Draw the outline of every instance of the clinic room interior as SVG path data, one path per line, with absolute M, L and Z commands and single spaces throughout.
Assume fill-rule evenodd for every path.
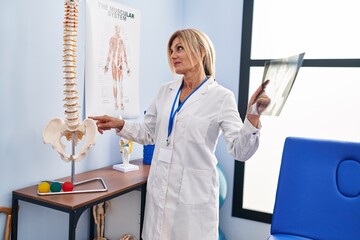
M 269 84 L 263 89 L 272 101 L 266 111 L 255 113 L 261 115 L 258 136 L 259 142 L 256 152 L 245 162 L 235 160 L 229 152 L 229 145 L 220 133 L 215 150 L 219 201 L 217 201 L 218 227 L 214 236 L 220 240 L 360 240 L 360 133 L 359 129 L 360 115 L 357 105 L 360 100 L 359 88 L 360 84 L 360 35 L 358 30 L 360 2 L 356 0 L 333 1 L 317 0 L 288 1 L 284 0 L 88 0 L 18 0 L 14 1 L 2 1 L 0 11 L 0 110 L 2 114 L 0 180 L 0 238 L 25 240 L 104 239 L 141 239 L 143 224 L 149 224 L 149 220 L 143 221 L 147 180 L 152 164 L 147 152 L 161 147 L 122 139 L 121 133 L 113 129 L 99 133 L 97 122 L 88 116 L 107 115 L 135 123 L 147 120 L 148 109 L 163 85 L 171 81 L 181 81 L 182 76 L 171 71 L 168 60 L 168 42 L 171 35 L 179 29 L 197 29 L 205 33 L 211 40 L 216 52 L 216 76 L 209 78 L 233 93 L 241 121 L 247 122 L 252 94 L 269 78 Z M 106 64 L 110 57 L 111 35 L 120 34 L 123 40 L 121 47 L 127 50 L 123 66 L 119 70 Z M 88 174 L 86 178 L 105 179 L 97 188 L 77 187 L 81 174 Z M 126 187 L 113 190 L 112 177 L 125 181 L 129 179 L 139 185 L 130 190 Z M 114 93 L 119 71 L 124 90 Z M 82 201 L 82 206 L 71 205 L 75 198 L 90 199 Z M 109 176 L 102 176 L 102 169 L 109 169 Z M 120 27 L 110 27 L 105 24 L 117 22 Z M 72 3 L 76 1 L 76 11 L 69 10 Z M 105 17 L 101 15 L 105 10 L 110 14 Z M 75 216 L 75 224 L 68 219 Z M 119 104 L 112 102 L 115 96 Z

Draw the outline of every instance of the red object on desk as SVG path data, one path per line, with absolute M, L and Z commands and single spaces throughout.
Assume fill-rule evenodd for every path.
M 74 187 L 73 183 L 72 183 L 68 181 L 66 182 L 64 182 L 62 186 L 62 190 L 65 192 L 71 191 L 75 188 Z

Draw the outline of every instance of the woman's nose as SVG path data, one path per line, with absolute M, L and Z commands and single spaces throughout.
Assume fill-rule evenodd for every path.
M 173 59 L 177 58 L 177 55 L 175 51 L 173 51 L 170 55 L 171 58 Z

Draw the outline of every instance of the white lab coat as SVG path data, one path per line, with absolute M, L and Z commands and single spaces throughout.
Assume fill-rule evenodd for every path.
M 217 160 L 214 154 L 218 139 L 222 132 L 229 152 L 237 160 L 244 161 L 250 158 L 255 152 L 259 143 L 259 129 L 254 127 L 246 119 L 243 125 L 239 115 L 234 95 L 230 90 L 219 85 L 214 79 L 210 78 L 186 101 L 180 111 L 176 114 L 170 139 L 170 146 L 166 146 L 169 119 L 171 108 L 178 90 L 181 84 L 181 80 L 173 81 L 162 86 L 156 98 L 147 110 L 143 123 L 126 122 L 119 135 L 125 138 L 144 144 L 156 143 L 148 180 L 146 201 L 144 227 L 142 236 L 144 240 L 218 240 L 219 204 L 219 190 L 218 173 L 216 169 Z

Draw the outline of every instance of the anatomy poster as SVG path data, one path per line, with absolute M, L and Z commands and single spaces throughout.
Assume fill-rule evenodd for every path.
M 140 11 L 115 2 L 107 0 L 86 0 L 86 50 L 85 73 L 85 85 L 86 115 L 102 115 L 106 114 L 111 116 L 127 118 L 135 118 L 139 116 L 139 59 L 140 37 Z

